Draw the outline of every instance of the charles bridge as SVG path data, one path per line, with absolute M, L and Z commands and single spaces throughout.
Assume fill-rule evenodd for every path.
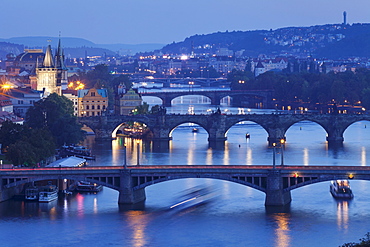
M 10 199 L 13 195 L 21 193 L 26 184 L 42 180 L 57 180 L 59 184 L 66 180 L 81 181 L 86 181 L 99 184 L 119 192 L 118 201 L 119 204 L 133 204 L 144 201 L 146 198 L 145 188 L 151 185 L 176 179 L 193 178 L 198 178 L 217 179 L 232 182 L 251 187 L 266 194 L 265 201 L 265 206 L 282 206 L 291 203 L 291 190 L 316 183 L 339 179 L 370 180 L 370 167 L 358 166 L 273 166 L 269 165 L 251 166 L 200 165 L 202 166 L 177 165 L 155 166 L 147 165 L 145 166 L 131 166 L 117 167 L 113 166 L 99 167 L 55 168 L 15 169 L 0 169 L 0 202 Z M 58 184 L 59 188 L 63 187 Z
M 96 139 L 113 139 L 115 130 L 125 122 L 139 122 L 144 124 L 153 132 L 153 141 L 167 141 L 171 140 L 172 131 L 178 126 L 185 123 L 193 123 L 202 127 L 208 134 L 208 141 L 211 143 L 224 142 L 227 138 L 227 131 L 233 126 L 244 121 L 250 121 L 259 125 L 267 132 L 268 136 L 267 140 L 270 145 L 280 142 L 281 139 L 286 139 L 285 135 L 288 129 L 294 124 L 303 121 L 311 121 L 316 123 L 322 127 L 326 132 L 326 139 L 329 145 L 341 145 L 344 140 L 343 134 L 350 125 L 356 122 L 365 120 L 370 121 L 370 115 L 366 114 L 282 114 L 278 113 L 266 114 L 223 114 L 218 112 L 211 114 L 158 114 L 136 115 L 129 116 L 125 115 L 113 115 L 89 117 L 83 117 L 79 118 L 79 122 L 89 127 L 94 131 Z

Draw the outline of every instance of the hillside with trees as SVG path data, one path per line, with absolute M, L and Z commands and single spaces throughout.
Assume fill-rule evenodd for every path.
M 235 52 L 239 51 L 245 56 L 255 57 L 261 54 L 273 56 L 281 55 L 290 56 L 306 56 L 310 55 L 317 58 L 326 58 L 333 59 L 353 57 L 370 57 L 370 24 L 364 23 L 360 23 L 351 25 L 333 24 L 322 25 L 307 27 L 290 27 L 273 30 L 267 30 L 220 32 L 210 34 L 196 35 L 186 38 L 184 41 L 170 44 L 162 48 L 161 53 L 178 54 L 194 52 L 199 53 L 215 52 L 221 48 L 227 48 Z
M 306 102 L 312 105 L 320 104 L 325 105 L 332 103 L 344 105 L 363 105 L 366 109 L 370 109 L 370 71 L 366 69 L 359 69 L 354 73 L 350 71 L 339 73 L 335 73 L 331 72 L 326 74 L 320 73 L 310 73 L 306 72 L 296 73 L 284 73 L 267 72 L 255 78 L 250 72 L 234 70 L 228 75 L 228 79 L 231 83 L 231 88 L 235 90 L 274 90 L 274 98 L 279 102 Z M 239 83 L 239 81 L 244 81 L 244 83 Z

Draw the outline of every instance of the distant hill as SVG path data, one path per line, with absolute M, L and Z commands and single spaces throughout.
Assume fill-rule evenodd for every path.
M 160 52 L 167 53 L 178 54 L 194 52 L 199 53 L 212 51 L 215 52 L 221 48 L 227 48 L 235 52 L 240 51 L 243 55 L 254 57 L 264 54 L 268 55 L 295 56 L 305 56 L 312 55 L 317 58 L 324 58 L 334 59 L 352 57 L 370 57 L 370 24 L 363 23 L 349 25 L 335 24 L 322 25 L 307 27 L 290 27 L 273 30 L 240 31 L 224 32 L 220 32 L 203 35 L 195 35 L 185 39 L 184 41 L 170 44 L 162 48 Z
M 109 55 L 118 54 L 122 55 L 131 54 L 133 55 L 139 52 L 144 52 L 153 51 L 161 48 L 165 45 L 161 44 L 139 44 L 135 45 L 125 44 L 96 44 L 88 40 L 80 38 L 66 37 L 61 38 L 62 46 L 65 50 L 65 54 L 68 54 L 72 57 L 84 57 L 85 53 L 89 55 L 102 55 L 106 54 Z M 3 57 L 2 54 L 7 52 L 4 50 L 3 52 L 2 44 L 7 43 L 11 44 L 22 45 L 26 48 L 45 48 L 49 43 L 53 48 L 57 47 L 59 39 L 58 37 L 36 36 L 38 37 L 17 37 L 6 39 L 0 39 L 0 56 Z M 14 51 L 16 55 L 23 51 L 23 48 L 20 52 Z

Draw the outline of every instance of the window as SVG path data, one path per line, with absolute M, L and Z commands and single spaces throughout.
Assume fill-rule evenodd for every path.
M 100 105 L 97 105 L 97 109 L 100 110 Z
M 86 110 L 89 110 L 89 105 L 87 105 L 86 108 Z
M 93 106 L 92 104 L 91 109 L 94 110 L 95 108 L 94 104 Z
M 95 97 L 95 92 L 91 92 L 91 96 Z

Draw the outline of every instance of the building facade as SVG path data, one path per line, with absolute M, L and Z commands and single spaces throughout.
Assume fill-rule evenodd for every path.
M 108 106 L 108 94 L 106 89 L 102 89 L 90 88 L 92 89 L 88 89 L 78 90 L 78 116 L 80 117 L 99 116 L 101 115 L 107 110 Z
M 115 114 L 122 115 L 127 115 L 131 113 L 133 109 L 142 104 L 142 97 L 131 88 L 127 92 L 122 94 L 118 94 L 118 95 L 115 100 L 115 106 L 114 108 Z

